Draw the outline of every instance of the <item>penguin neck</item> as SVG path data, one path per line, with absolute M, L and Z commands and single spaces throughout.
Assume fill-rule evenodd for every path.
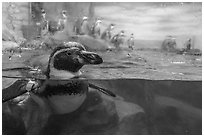
M 96 23 L 95 27 L 96 25 L 96 27 L 100 27 L 100 23 Z
M 74 77 L 79 76 L 82 74 L 80 70 L 76 72 L 69 72 L 64 70 L 60 70 L 52 69 L 51 68 L 50 73 L 51 78 L 53 76 L 55 78 L 65 79 L 69 79 Z
M 44 14 L 42 14 L 42 18 L 45 19 L 46 17 L 46 15 Z
M 76 110 L 82 105 L 86 98 L 86 92 L 81 92 L 84 94 L 68 95 L 70 94 L 64 95 L 54 95 L 46 99 L 51 107 L 55 114 L 65 114 L 70 113 Z M 75 72 L 70 72 L 63 70 L 58 70 L 53 68 L 50 71 L 50 75 L 52 80 L 52 77 L 62 79 L 69 79 L 74 77 L 79 76 L 82 74 L 80 70 L 79 71 L 74 73 Z M 54 85 L 54 83 L 49 83 L 52 85 Z M 61 83 L 60 80 L 58 84 Z M 49 82 L 51 82 L 50 80 Z
M 88 22 L 86 21 L 88 20 L 83 20 L 82 23 L 82 25 Z
M 64 14 L 62 14 L 62 17 L 65 19 L 68 17 Z

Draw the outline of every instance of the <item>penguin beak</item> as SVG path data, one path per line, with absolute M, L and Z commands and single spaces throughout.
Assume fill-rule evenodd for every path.
M 82 50 L 79 55 L 83 60 L 83 64 L 85 65 L 86 64 L 101 64 L 103 61 L 103 59 L 97 54 L 93 52 L 90 52 Z

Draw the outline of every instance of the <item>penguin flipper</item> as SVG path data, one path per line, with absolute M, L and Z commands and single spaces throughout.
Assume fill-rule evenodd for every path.
M 116 95 L 112 92 L 108 90 L 97 86 L 93 84 L 89 83 L 89 87 L 95 89 L 96 89 L 103 93 L 112 97 L 116 97 Z

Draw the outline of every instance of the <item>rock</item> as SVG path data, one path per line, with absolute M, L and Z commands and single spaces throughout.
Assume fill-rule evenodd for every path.
M 5 25 L 3 25 L 2 28 L 3 28 L 2 33 L 2 40 L 5 41 L 10 41 L 17 42 L 20 46 L 21 43 L 25 41 L 25 39 L 22 35 L 21 33 L 23 33 L 19 30 L 20 31 L 15 30 L 15 31 L 11 29 L 7 29 L 9 28 Z
M 165 51 L 171 51 L 169 52 L 176 51 L 177 45 L 175 38 L 174 38 L 170 36 L 166 38 L 163 42 L 161 46 L 161 49 Z
M 14 32 L 10 31 L 7 29 L 6 30 L 3 26 L 2 35 L 2 40 L 7 41 L 15 41 L 14 37 L 13 36 Z
M 28 25 L 28 20 L 23 20 L 22 23 L 22 25 Z
M 22 13 L 20 12 L 21 13 L 17 13 L 16 12 L 15 17 L 17 20 L 22 20 L 26 17 L 28 16 L 27 12 Z
M 22 21 L 18 20 L 14 20 L 13 23 L 14 28 L 20 30 L 21 29 Z
M 28 14 L 29 9 L 28 4 L 30 3 L 26 2 L 21 3 L 9 2 L 10 3 L 6 2 L 4 3 L 2 3 L 2 29 L 3 27 L 2 34 L 2 40 L 7 41 L 11 41 L 15 42 L 19 45 L 25 40 L 23 36 L 21 28 L 22 28 L 23 23 L 26 24 L 25 22 L 28 22 L 28 18 L 29 18 L 27 14 Z M 9 46 L 8 48 L 10 48 Z
M 2 50 L 9 50 L 10 49 L 19 47 L 20 46 L 16 43 L 11 41 L 2 41 Z
M 16 37 L 16 41 L 18 45 L 21 45 L 26 42 L 26 39 L 22 37 L 18 37 L 17 39 Z

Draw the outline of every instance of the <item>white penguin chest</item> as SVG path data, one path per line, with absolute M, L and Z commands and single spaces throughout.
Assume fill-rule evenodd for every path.
M 86 98 L 86 94 L 81 94 L 83 95 L 76 94 L 78 95 L 54 95 L 48 98 L 49 103 L 52 108 L 55 112 L 55 113 L 60 114 L 70 113 L 78 109 L 83 103 Z

